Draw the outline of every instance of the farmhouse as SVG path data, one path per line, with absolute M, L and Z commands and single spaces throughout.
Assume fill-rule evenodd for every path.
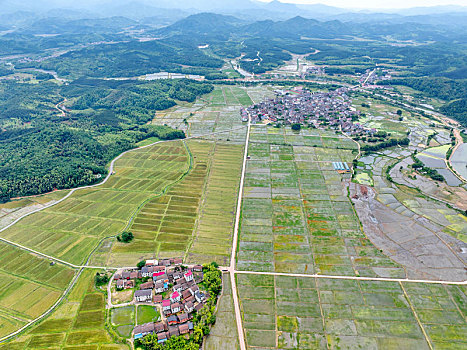
M 183 335 L 184 334 L 185 334 L 189 333 L 190 329 L 188 324 L 181 324 L 183 325 L 179 325 L 179 333 Z
M 167 341 L 168 337 L 168 333 L 167 332 L 163 332 L 158 334 L 157 333 L 158 343 L 163 343 Z
M 171 309 L 171 304 L 170 300 L 163 300 L 162 303 L 163 311 L 167 311 Z
M 172 315 L 167 318 L 167 321 L 169 325 L 174 325 L 178 324 L 178 317 L 176 315 Z
M 181 304 L 177 302 L 177 303 L 172 304 L 171 307 L 171 311 L 173 314 L 178 313 L 181 309 Z
M 155 283 L 155 292 L 158 293 L 163 293 L 166 289 L 167 291 L 166 287 L 166 283 L 165 285 L 164 282 L 160 280 Z
M 116 282 L 116 288 L 119 289 L 130 289 L 134 287 L 134 281 L 130 280 L 125 280 L 121 279 Z
M 149 281 L 145 283 L 142 283 L 140 286 L 140 290 L 152 289 L 154 288 L 154 284 L 153 281 Z
M 194 310 L 194 306 L 193 302 L 190 301 L 185 303 L 185 308 L 186 312 L 190 313 Z
M 179 321 L 180 323 L 184 323 L 188 321 L 189 319 L 189 315 L 187 313 L 183 313 L 179 315 L 178 314 Z
M 166 323 L 162 322 L 159 322 L 154 324 L 154 328 L 156 333 L 159 333 L 167 330 L 167 326 Z
M 139 290 L 135 292 L 134 296 L 136 301 L 139 302 L 148 302 L 152 301 L 152 290 L 148 289 L 146 290 Z
M 190 270 L 184 274 L 184 277 L 187 282 L 189 282 L 193 280 L 193 274 L 191 270 Z
M 178 326 L 171 326 L 170 328 L 169 326 L 168 334 L 169 332 L 169 337 L 178 336 L 180 335 L 179 328 Z
M 135 291 L 134 296 L 134 301 L 145 303 L 153 302 L 162 304 L 162 311 L 166 319 L 157 323 L 153 323 L 135 326 L 133 333 L 134 339 L 139 339 L 143 337 L 147 334 L 157 334 L 158 342 L 162 343 L 173 336 L 185 335 L 193 331 L 193 323 L 189 321 L 192 319 L 192 312 L 201 310 L 204 306 L 206 295 L 201 292 L 197 284 L 198 282 L 203 280 L 202 265 L 196 265 L 192 269 L 188 269 L 182 265 L 182 259 L 177 258 L 175 259 L 147 260 L 145 265 L 139 270 L 132 269 L 120 271 L 114 277 L 117 287 L 126 286 L 130 285 L 134 288 L 136 281 L 140 280 L 139 290 Z M 167 299 L 163 299 L 163 294 L 169 290 L 169 283 L 173 285 L 173 290 Z M 142 278 L 150 279 L 141 281 Z
M 170 295 L 170 298 L 171 302 L 175 302 L 180 301 L 181 297 L 180 293 L 176 291 L 174 292 Z

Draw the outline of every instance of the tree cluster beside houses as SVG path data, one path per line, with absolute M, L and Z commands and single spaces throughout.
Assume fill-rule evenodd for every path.
M 310 92 L 300 87 L 290 90 L 276 90 L 276 97 L 251 106 L 246 108 L 242 108 L 240 112 L 242 121 L 248 121 L 249 116 L 253 124 L 262 122 L 290 124 L 296 124 L 307 125 L 315 127 L 325 126 L 333 129 L 340 130 L 350 135 L 371 134 L 377 130 L 364 128 L 360 123 L 356 122 L 360 114 L 352 105 L 347 88 L 340 88 L 330 92 Z
M 202 265 L 196 265 L 189 267 L 182 265 L 182 259 L 164 259 L 160 260 L 147 260 L 140 268 L 120 270 L 113 276 L 117 290 L 133 288 L 137 287 L 134 296 L 134 303 L 146 303 L 155 306 L 159 305 L 162 311 L 162 320 L 156 323 L 152 322 L 136 326 L 133 331 L 133 336 L 136 341 L 148 335 L 156 335 L 158 343 L 164 343 L 171 337 L 190 334 L 194 331 L 193 314 L 200 311 L 204 306 L 209 297 L 209 293 L 200 289 L 198 284 L 202 282 L 204 277 Z

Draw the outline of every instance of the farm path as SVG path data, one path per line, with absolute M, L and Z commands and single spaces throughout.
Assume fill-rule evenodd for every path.
M 66 261 L 24 246 L 18 243 L 0 237 L 0 241 L 26 251 L 33 254 L 52 261 L 52 262 L 59 263 L 78 270 L 73 279 L 57 301 L 46 311 L 41 315 L 33 320 L 32 320 L 19 329 L 7 335 L 0 339 L 0 343 L 1 343 L 17 335 L 51 314 L 69 294 L 81 275 L 85 269 L 94 269 L 117 270 L 123 267 L 110 267 L 92 266 L 88 264 L 92 256 L 99 246 L 101 241 L 89 255 L 84 265 L 76 265 Z M 159 141 L 140 147 L 129 150 L 122 153 L 111 161 L 108 174 L 103 181 L 97 184 L 75 188 L 71 190 L 68 194 L 59 200 L 44 206 L 36 210 L 27 213 L 19 217 L 14 221 L 0 230 L 0 234 L 4 231 L 11 227 L 22 219 L 28 216 L 58 204 L 62 202 L 71 196 L 77 190 L 101 186 L 107 182 L 113 173 L 115 162 L 121 158 L 125 154 L 138 150 L 150 147 L 160 143 L 180 141 L 178 138 L 174 140 L 167 140 Z M 184 140 L 206 137 L 230 131 L 231 130 L 214 132 L 203 135 L 187 137 Z M 130 222 L 133 218 L 134 214 L 130 219 Z
M 467 281 L 461 281 L 463 282 L 455 281 L 429 280 L 419 279 L 413 279 L 405 278 L 407 279 L 393 278 L 365 277 L 359 276 L 332 275 L 312 274 L 298 274 L 290 273 L 270 272 L 248 271 L 234 270 L 234 274 L 244 274 L 263 275 L 296 277 L 315 278 L 334 279 L 349 280 L 370 281 L 393 282 L 405 282 L 416 283 L 433 284 L 456 285 L 467 285 Z

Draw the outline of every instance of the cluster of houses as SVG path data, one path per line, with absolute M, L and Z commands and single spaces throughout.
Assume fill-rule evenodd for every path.
M 117 290 L 139 287 L 134 294 L 134 303 L 145 303 L 159 307 L 162 312 L 161 320 L 157 323 L 152 322 L 136 326 L 133 332 L 134 340 L 139 339 L 149 334 L 156 334 L 159 343 L 163 343 L 171 337 L 188 334 L 193 331 L 192 313 L 201 310 L 209 295 L 201 291 L 198 285 L 203 279 L 202 265 L 196 265 L 188 267 L 182 265 L 182 259 L 165 259 L 163 260 L 147 260 L 144 266 L 140 269 L 124 270 L 114 275 Z
M 325 69 L 324 67 L 316 66 L 309 66 L 311 67 L 307 67 L 306 71 L 303 78 L 304 78 L 308 75 L 324 75 L 325 73 Z
M 295 123 L 312 125 L 316 127 L 324 125 L 332 129 L 340 130 L 351 135 L 370 134 L 376 131 L 373 129 L 366 129 L 360 123 L 356 122 L 360 114 L 351 104 L 351 100 L 348 95 L 348 89 L 343 87 L 331 92 L 310 92 L 300 87 L 289 90 L 276 90 L 276 97 L 240 110 L 242 121 L 248 121 L 249 116 L 253 124 L 262 122 L 271 123 L 295 124 Z
M 360 83 L 365 85 L 367 87 L 371 87 L 382 88 L 382 86 L 380 85 L 376 85 L 374 84 L 378 81 L 383 81 L 392 79 L 392 75 L 394 72 L 387 69 L 383 69 L 377 68 L 379 69 L 373 70 L 367 69 L 358 79 Z

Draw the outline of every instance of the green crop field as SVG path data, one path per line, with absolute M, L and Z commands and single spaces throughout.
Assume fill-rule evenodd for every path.
M 75 272 L 73 269 L 57 264 L 51 266 L 49 260 L 43 259 L 19 249 L 0 242 L 0 338 L 12 332 L 46 312 L 59 298 L 63 293 L 71 280 Z
M 160 314 L 155 307 L 152 306 L 140 305 L 138 306 L 137 307 L 137 322 L 138 324 L 142 324 L 150 322 L 155 322 L 160 318 Z
M 244 142 L 246 134 L 246 126 L 241 120 L 239 113 L 239 109 L 243 106 L 247 106 L 252 105 L 253 101 L 257 102 L 266 97 L 272 97 L 272 92 L 270 88 L 261 86 L 255 87 L 223 86 L 216 86 L 212 93 L 205 95 L 202 99 L 198 99 L 195 103 L 178 106 L 168 110 L 157 113 L 153 123 L 160 125 L 165 124 L 185 130 L 189 136 L 202 136 L 213 139 L 240 143 Z M 214 132 L 219 134 L 208 136 L 207 135 Z
M 229 274 L 223 274 L 223 287 L 222 294 L 220 298 L 216 315 L 216 322 L 212 328 L 204 346 L 204 349 L 209 350 L 217 350 L 232 349 L 239 349 L 237 328 L 234 311 L 231 284 Z
M 129 337 L 135 325 L 135 306 L 127 306 L 125 307 L 115 308 L 111 310 L 110 320 L 112 326 L 121 337 L 125 338 Z
M 145 203 L 138 212 L 129 229 L 134 234 L 135 238 L 130 244 L 119 243 L 115 244 L 110 253 L 110 264 L 121 263 L 125 264 L 134 263 L 139 259 L 146 258 L 160 254 L 167 256 L 183 256 L 187 247 L 187 243 L 191 238 L 196 219 L 198 207 L 207 171 L 207 161 L 209 150 L 212 145 L 189 140 L 186 150 L 187 154 L 186 159 L 191 163 L 190 168 L 185 168 L 185 173 L 174 186 L 170 187 L 167 193 L 160 196 L 154 196 Z
M 231 242 L 238 194 L 239 180 L 242 165 L 243 147 L 239 145 L 222 143 L 217 142 L 212 152 L 209 174 L 204 192 L 204 197 L 200 207 L 198 219 L 198 223 L 193 242 L 188 254 L 188 261 L 194 263 L 206 263 L 215 261 L 223 265 L 228 264 L 231 250 Z

